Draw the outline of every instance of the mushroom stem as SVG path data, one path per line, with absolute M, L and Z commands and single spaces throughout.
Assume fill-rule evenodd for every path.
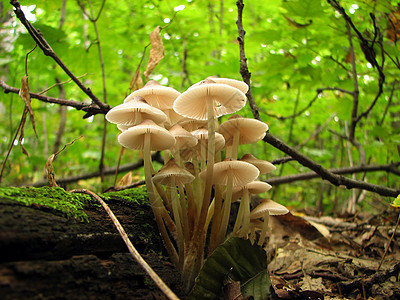
M 179 184 L 178 187 L 179 191 L 180 203 L 180 207 L 182 222 L 184 238 L 185 238 L 185 241 L 189 241 L 190 237 L 189 236 L 189 229 L 188 216 L 186 202 L 185 192 L 182 184 Z
M 268 225 L 269 221 L 269 214 L 267 214 L 264 216 L 264 220 L 262 228 L 259 239 L 258 244 L 260 246 L 262 246 L 264 243 L 269 227 Z
M 234 227 L 232 232 L 236 235 L 238 235 L 238 232 L 243 223 L 244 207 L 244 201 L 243 198 L 240 202 L 239 208 L 238 211 L 235 222 Z
M 172 261 L 176 265 L 178 265 L 178 255 L 169 237 L 164 224 L 162 217 L 162 202 L 160 197 L 155 190 L 151 179 L 152 177 L 152 163 L 150 151 L 150 144 L 151 134 L 146 132 L 144 140 L 144 146 L 143 153 L 144 163 L 145 179 L 148 195 L 155 219 L 161 235 L 163 239 L 166 249 Z
M 247 188 L 246 190 L 245 188 L 242 199 L 243 203 L 243 210 L 242 225 L 242 229 L 240 229 L 240 236 L 246 238 L 248 234 L 250 226 L 250 194 Z
M 239 142 L 240 131 L 238 130 L 234 132 L 232 145 L 231 146 L 231 158 L 235 160 L 237 159 L 238 150 Z
M 204 227 L 206 219 L 209 203 L 210 205 L 212 186 L 214 165 L 215 147 L 215 132 L 216 128 L 215 124 L 214 107 L 213 99 L 208 99 L 207 103 L 208 123 L 208 136 L 207 159 L 207 164 L 205 185 L 204 189 L 203 200 L 201 204 L 197 233 L 202 234 Z M 201 237 L 201 242 L 203 242 L 204 237 Z
M 173 213 L 178 235 L 178 240 L 177 240 L 179 252 L 178 265 L 178 269 L 181 273 L 182 270 L 184 258 L 184 237 L 181 220 L 179 203 L 178 196 L 175 184 L 175 183 L 174 179 L 172 184 L 167 186 L 167 187 L 170 191 L 171 196 Z
M 213 201 L 210 206 L 213 205 L 213 216 L 211 213 L 210 220 L 212 216 L 213 218 L 213 222 L 212 222 L 210 238 L 209 253 L 213 252 L 217 246 L 217 239 L 219 232 L 220 226 L 221 226 L 222 204 L 222 186 L 220 185 L 215 185 L 215 196 Z M 205 230 L 207 230 L 208 225 L 206 223 Z
M 223 242 L 223 241 L 225 237 L 229 221 L 230 212 L 232 199 L 233 183 L 233 175 L 229 172 L 227 183 L 226 194 L 223 205 L 222 212 L 222 219 L 216 245 L 218 245 Z

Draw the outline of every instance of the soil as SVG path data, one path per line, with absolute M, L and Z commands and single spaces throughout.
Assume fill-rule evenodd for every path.
M 166 299 L 141 268 L 132 258 L 114 226 L 104 210 L 98 204 L 85 208 L 89 222 L 61 216 L 55 211 L 44 206 L 36 205 L 26 206 L 0 198 L 0 299 L 9 299 Z M 150 207 L 145 205 L 139 206 L 127 201 L 111 197 L 108 204 L 124 227 L 134 245 L 147 261 L 174 292 L 181 296 L 180 282 L 176 271 L 166 258 L 161 240 L 155 230 L 155 225 Z

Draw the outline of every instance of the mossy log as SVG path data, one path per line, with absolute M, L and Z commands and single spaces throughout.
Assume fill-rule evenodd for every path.
M 100 205 L 86 195 L 68 193 L 59 188 L 42 188 L 32 189 L 0 188 L 0 299 L 164 299 L 162 294 L 131 256 L 110 219 Z M 161 239 L 158 234 L 151 210 L 143 190 L 106 193 L 102 195 L 124 227 L 135 247 L 168 285 L 179 294 L 180 286 L 179 277 L 175 269 L 166 259 Z

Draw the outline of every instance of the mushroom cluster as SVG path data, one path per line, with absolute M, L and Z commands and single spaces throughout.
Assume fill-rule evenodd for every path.
M 262 245 L 267 234 L 269 214 L 285 214 L 288 210 L 271 200 L 265 200 L 251 212 L 250 205 L 250 195 L 264 193 L 272 187 L 266 183 L 258 180 L 261 174 L 272 172 L 276 168 L 270 162 L 259 160 L 248 153 L 238 160 L 238 148 L 240 144 L 250 144 L 261 141 L 269 127 L 264 122 L 235 115 L 246 103 L 247 85 L 243 82 L 231 79 L 210 77 L 195 84 L 182 93 L 151 80 L 141 89 L 135 91 L 126 98 L 123 103 L 111 109 L 105 117 L 108 121 L 117 125 L 121 133 L 118 137 L 118 142 L 124 147 L 143 151 L 145 180 L 148 194 L 157 225 L 171 260 L 180 272 L 186 289 L 190 290 L 206 256 L 205 249 L 207 234 L 209 234 L 208 254 L 226 239 L 231 206 L 234 201 L 241 201 L 231 235 L 247 238 L 254 242 L 259 231 L 258 244 Z M 164 165 L 158 172 L 154 171 L 151 158 L 151 152 L 164 150 Z M 220 124 L 218 117 L 234 113 L 228 120 Z M 276 206 L 266 206 L 274 202 Z

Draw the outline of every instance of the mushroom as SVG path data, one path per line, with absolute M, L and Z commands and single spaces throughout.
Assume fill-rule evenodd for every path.
M 141 97 L 133 97 L 131 101 L 116 106 L 109 111 L 106 115 L 106 119 L 111 123 L 127 126 L 133 126 L 138 124 L 147 119 L 151 120 L 158 124 L 161 124 L 167 120 L 167 115 L 160 110 L 150 105 Z
M 239 198 L 242 198 L 239 208 L 234 227 L 233 232 L 235 234 L 241 231 L 241 236 L 246 236 L 250 225 L 250 194 L 260 194 L 266 192 L 273 187 L 267 183 L 260 181 L 253 181 L 241 187 L 235 187 L 233 190 L 233 195 L 232 197 L 233 201 Z M 242 227 L 242 230 L 239 228 Z
M 156 151 L 171 148 L 175 143 L 175 138 L 164 128 L 157 125 L 151 120 L 146 120 L 141 123 L 122 132 L 118 137 L 118 142 L 123 146 L 127 148 L 142 150 L 143 152 L 144 163 L 145 179 L 148 194 L 151 205 L 158 227 L 163 238 L 168 252 L 173 262 L 178 263 L 177 254 L 170 240 L 162 219 L 163 211 L 165 208 L 163 205 L 159 195 L 156 191 L 151 180 L 152 176 L 152 169 L 151 150 Z
M 206 79 L 210 79 L 217 83 L 226 84 L 230 86 L 234 87 L 238 89 L 244 93 L 247 93 L 249 87 L 245 82 L 233 79 L 225 78 L 220 78 L 212 76 L 210 76 Z
M 220 244 L 225 236 L 228 224 L 230 212 L 233 187 L 241 187 L 255 180 L 259 176 L 259 172 L 256 167 L 249 163 L 228 159 L 225 160 L 214 165 L 214 172 L 212 180 L 212 183 L 226 186 L 226 192 L 223 206 L 222 208 L 222 203 L 215 202 L 214 213 L 215 219 L 219 220 L 220 217 L 218 211 L 221 207 L 221 222 L 217 222 L 215 230 L 212 230 L 210 241 L 211 252 L 216 245 Z M 205 170 L 200 173 L 200 178 L 207 176 L 207 170 Z M 214 199 L 218 201 L 218 198 Z
M 262 160 L 257 159 L 257 158 L 250 154 L 244 154 L 240 160 L 241 161 L 249 162 L 258 168 L 260 172 L 260 175 L 269 173 L 276 170 L 276 168 L 272 163 L 268 161 Z
M 181 93 L 174 89 L 170 87 L 166 87 L 161 85 L 161 84 L 154 80 L 151 80 L 146 83 L 144 87 L 135 91 L 129 95 L 125 98 L 124 103 L 129 102 L 136 96 L 140 96 L 144 98 L 150 105 L 160 109 L 171 109 L 175 100 Z
M 218 132 L 224 136 L 226 143 L 227 153 L 227 157 L 237 159 L 238 144 L 249 144 L 257 142 L 262 139 L 265 135 L 268 129 L 268 125 L 256 119 L 244 118 L 238 115 L 233 115 L 226 121 L 220 125 Z
M 181 166 L 181 160 L 180 151 L 184 149 L 190 149 L 194 147 L 195 147 L 198 142 L 198 139 L 189 132 L 181 127 L 179 124 L 175 124 L 174 126 L 169 129 L 169 131 L 175 138 L 176 142 L 174 146 L 171 150 L 172 154 L 175 156 L 177 164 Z
M 166 185 L 169 189 L 171 197 L 172 210 L 178 234 L 179 258 L 178 269 L 182 271 L 184 255 L 184 242 L 189 240 L 189 233 L 188 218 L 186 206 L 185 194 L 183 185 L 189 183 L 194 180 L 195 177 L 188 171 L 182 168 L 177 165 L 173 157 L 168 163 L 161 168 L 152 178 L 153 183 L 156 183 Z M 178 195 L 176 187 L 178 187 L 179 193 L 179 200 Z
M 252 220 L 260 218 L 263 218 L 264 220 L 261 231 L 258 243 L 259 246 L 262 246 L 265 240 L 268 229 L 269 215 L 283 215 L 288 213 L 289 211 L 286 207 L 274 201 L 268 199 L 264 199 L 258 206 L 251 211 L 250 215 L 250 219 Z

